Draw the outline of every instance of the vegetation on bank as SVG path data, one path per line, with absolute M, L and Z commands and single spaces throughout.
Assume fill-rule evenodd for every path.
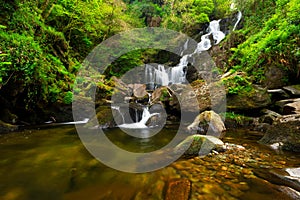
M 11 112 L 18 115 L 23 112 L 32 113 L 45 109 L 53 104 L 71 104 L 73 95 L 72 88 L 78 70 L 83 60 L 94 47 L 111 36 L 122 31 L 138 27 L 153 26 L 162 27 L 186 33 L 191 37 L 203 30 L 203 25 L 213 19 L 224 18 L 236 11 L 230 10 L 231 0 L 187 0 L 183 1 L 165 0 L 94 0 L 88 1 L 80 0 L 76 1 L 72 0 L 15 0 L 0 2 L 1 11 L 0 16 L 0 103 Z M 300 21 L 299 17 L 300 7 L 298 0 L 268 0 L 264 1 L 254 0 L 246 1 L 234 0 L 236 7 L 243 12 L 243 28 L 227 36 L 227 40 L 223 42 L 224 48 L 222 52 L 225 56 L 226 69 L 235 72 L 243 72 L 244 76 L 238 76 L 225 82 L 229 87 L 228 93 L 235 96 L 239 91 L 250 92 L 252 84 L 265 84 L 266 72 L 271 67 L 282 69 L 286 74 L 284 78 L 284 84 L 295 83 L 300 75 L 299 50 L 300 38 Z M 122 56 L 111 65 L 106 73 L 107 77 L 119 76 L 134 67 L 146 62 L 159 61 L 166 62 L 170 55 L 156 55 L 163 53 L 156 50 L 137 50 Z M 111 94 L 111 88 L 106 86 L 107 81 L 101 78 L 97 84 L 102 93 Z M 4 112 L 2 107 L 0 111 L 0 119 L 3 118 Z
M 299 83 L 300 69 L 300 19 L 299 15 L 300 11 L 300 5 L 298 0 L 269 0 L 267 1 L 252 1 L 252 4 L 241 6 L 244 16 L 244 27 L 231 36 L 238 38 L 228 38 L 234 40 L 239 41 L 236 45 L 232 47 L 229 56 L 231 56 L 228 61 L 230 68 L 234 71 L 238 71 L 246 73 L 245 77 L 237 78 L 235 82 L 238 88 L 249 90 L 249 86 L 252 84 L 258 84 L 269 87 L 274 87 L 267 82 L 278 81 L 282 82 L 278 84 L 273 84 L 274 86 L 291 84 L 295 84 Z M 283 77 L 278 77 L 282 80 L 269 80 L 275 76 L 268 77 L 266 73 L 271 73 L 276 70 L 277 73 L 282 73 Z M 233 88 L 233 93 L 235 92 Z

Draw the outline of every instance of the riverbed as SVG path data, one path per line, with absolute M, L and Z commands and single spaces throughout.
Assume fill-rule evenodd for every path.
M 276 151 L 255 142 L 261 138 L 262 134 L 258 132 L 246 130 L 229 130 L 222 141 L 243 146 L 245 150 L 220 152 L 205 157 L 181 158 L 168 166 L 152 172 L 138 174 L 121 172 L 107 167 L 92 156 L 82 144 L 73 125 L 33 128 L 7 134 L 0 136 L 0 199 L 7 200 L 60 200 L 80 200 L 84 199 L 95 200 L 103 199 L 114 200 L 165 199 L 168 195 L 168 185 L 174 181 L 187 180 L 190 184 L 190 190 L 189 199 L 225 199 L 261 200 L 294 199 L 286 187 L 273 184 L 261 178 L 259 174 L 269 170 L 300 166 L 300 154 Z M 105 130 L 105 135 L 119 146 L 131 151 L 150 151 L 166 145 L 176 134 L 176 128 L 162 129 L 163 133 L 152 139 L 141 138 L 133 140 L 118 129 Z

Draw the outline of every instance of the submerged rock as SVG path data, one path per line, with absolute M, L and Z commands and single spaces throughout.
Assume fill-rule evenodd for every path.
M 191 182 L 187 179 L 172 179 L 174 180 L 170 180 L 167 185 L 166 192 L 165 200 L 188 200 L 190 195 L 191 189 Z
M 279 144 L 280 148 L 284 150 L 292 151 L 296 152 L 300 152 L 300 114 L 295 114 L 293 115 L 289 115 L 283 116 L 277 119 L 268 129 L 265 135 L 260 139 L 260 143 L 268 145 Z
M 188 136 L 187 138 L 175 147 L 175 153 L 177 152 L 181 152 L 181 149 L 187 149 L 184 154 L 184 155 L 189 156 L 204 156 L 210 153 L 211 151 L 216 149 L 216 150 L 220 151 L 224 149 L 224 143 L 219 139 L 217 137 L 205 135 L 196 134 L 194 135 Z
M 206 131 L 208 135 L 213 135 L 218 137 L 222 135 L 222 134 L 226 129 L 222 119 L 218 114 L 211 110 L 212 111 L 205 111 L 198 115 L 195 119 L 192 124 L 191 124 L 186 128 L 190 131 L 197 130 L 201 130 Z

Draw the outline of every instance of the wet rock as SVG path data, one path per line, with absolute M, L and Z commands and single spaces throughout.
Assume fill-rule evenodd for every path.
M 294 102 L 286 104 L 287 105 L 284 105 L 282 113 L 287 115 L 290 114 L 300 114 L 300 99 L 296 99 Z
M 300 191 L 300 172 L 299 168 L 287 168 L 289 169 L 281 170 L 268 170 L 270 171 L 256 169 L 254 172 L 257 176 L 258 176 L 265 179 L 274 184 L 286 186 L 294 189 L 298 191 Z
M 223 151 L 224 147 L 224 143 L 219 139 L 213 136 L 196 134 L 194 135 L 188 136 L 187 138 L 175 147 L 175 154 L 178 150 L 179 153 L 183 149 L 187 149 L 184 154 L 184 155 L 189 156 L 204 156 L 209 154 L 212 150 Z
M 95 115 L 91 120 L 87 121 L 89 122 L 85 125 L 85 127 L 90 128 L 112 128 L 116 126 L 116 121 L 115 123 L 114 117 L 112 111 L 112 109 L 108 106 L 102 106 L 97 109 L 96 117 Z
M 217 109 L 223 105 L 225 105 L 224 103 L 226 95 L 225 91 L 221 84 L 218 84 L 218 82 L 207 83 L 202 80 L 197 80 L 190 84 L 191 85 L 174 84 L 169 87 L 174 91 L 172 97 L 174 100 L 171 105 L 175 107 L 178 110 L 185 112 L 199 112 L 212 109 L 212 108 Z
M 293 115 L 289 115 L 283 116 L 279 118 L 274 122 L 272 126 L 270 126 L 265 135 L 261 138 L 259 142 L 263 144 L 271 145 L 275 143 L 283 144 L 281 146 L 282 150 L 287 150 L 291 151 L 300 152 L 300 114 L 295 114 Z
M 5 133 L 15 131 L 18 129 L 18 126 L 7 123 L 4 122 L 0 120 L 0 133 Z
M 146 97 L 144 96 L 148 97 L 148 92 L 146 90 L 146 85 L 144 84 L 129 84 L 128 87 L 132 89 L 133 93 L 133 95 L 134 97 L 139 99 L 144 98 Z
M 293 96 L 300 96 L 300 85 L 291 85 L 293 86 L 288 86 L 282 88 L 285 90 Z
M 289 98 L 289 95 L 282 89 L 268 89 L 267 91 L 271 96 L 272 100 L 277 100 Z
M 172 92 L 168 87 L 164 86 L 159 88 L 158 88 L 154 90 L 151 96 L 151 101 L 152 103 L 156 103 L 170 100 L 170 99 L 172 96 Z
M 190 195 L 191 189 L 191 184 L 189 180 L 187 179 L 172 179 L 174 180 L 170 180 L 167 185 L 166 192 L 165 200 L 188 200 Z
M 253 90 L 251 92 L 245 93 L 240 93 L 236 95 L 231 95 L 227 97 L 227 108 L 233 110 L 246 111 L 263 108 L 268 106 L 271 104 L 271 100 L 269 95 L 266 89 L 262 88 L 259 86 L 253 86 Z
M 262 123 L 272 124 L 276 119 L 282 116 L 282 115 L 279 114 L 271 110 L 265 109 L 264 109 L 261 111 L 265 114 L 259 118 L 259 122 Z
M 276 102 L 275 104 L 279 109 L 280 112 L 285 115 L 294 114 L 300 113 L 300 98 L 295 98 L 297 99 L 287 99 L 281 100 Z
M 205 111 L 198 115 L 195 119 L 192 124 L 190 124 L 187 128 L 189 131 L 198 130 L 204 129 L 202 130 L 207 132 L 208 135 L 212 135 L 218 137 L 222 135 L 222 134 L 226 129 L 222 119 L 218 114 L 211 110 L 212 111 Z M 200 132 L 202 131 L 198 131 L 196 132 Z

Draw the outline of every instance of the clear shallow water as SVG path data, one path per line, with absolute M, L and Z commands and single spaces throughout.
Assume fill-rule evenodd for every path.
M 276 199 L 280 197 L 288 199 L 278 187 L 256 177 L 250 169 L 238 163 L 248 159 L 253 159 L 252 164 L 254 168 L 274 166 L 278 168 L 300 166 L 300 156 L 295 154 L 279 154 L 254 142 L 261 137 L 254 132 L 250 134 L 241 130 L 233 133 L 229 132 L 224 140 L 233 143 L 240 144 L 246 147 L 246 153 L 237 154 L 232 153 L 209 156 L 203 159 L 195 158 L 179 160 L 169 166 L 151 173 L 133 174 L 120 172 L 105 166 L 91 156 L 82 144 L 73 125 L 69 125 L 38 130 L 28 130 L 0 136 L 0 199 L 7 200 L 35 200 L 46 199 L 79 200 L 86 199 L 93 200 L 106 199 L 111 200 L 116 199 L 133 200 L 144 199 L 164 199 L 166 185 L 168 181 L 178 178 L 188 178 L 192 183 L 190 199 Z M 107 137 L 121 147 L 131 151 L 144 152 L 152 151 L 168 143 L 177 131 L 172 129 L 166 129 L 151 139 L 135 139 L 115 129 L 106 132 Z

